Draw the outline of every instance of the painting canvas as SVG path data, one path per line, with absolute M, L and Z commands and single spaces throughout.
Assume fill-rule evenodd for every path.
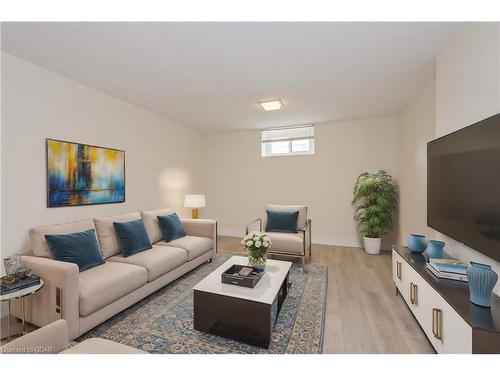
M 47 139 L 46 143 L 47 155 L 47 171 L 48 207 L 75 206 L 124 202 L 125 198 L 125 151 L 51 139 Z

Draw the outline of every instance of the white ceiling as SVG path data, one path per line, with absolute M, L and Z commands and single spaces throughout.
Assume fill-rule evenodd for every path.
M 434 76 L 434 57 L 446 40 L 461 26 L 457 23 L 2 23 L 2 50 L 180 123 L 204 131 L 216 131 L 316 123 L 397 114 Z M 279 111 L 265 112 L 256 104 L 259 100 L 282 98 L 286 107 Z

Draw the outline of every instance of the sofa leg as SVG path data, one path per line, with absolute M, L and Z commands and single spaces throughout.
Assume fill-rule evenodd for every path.
M 212 263 L 213 259 L 214 258 L 210 258 L 208 261 L 208 263 Z

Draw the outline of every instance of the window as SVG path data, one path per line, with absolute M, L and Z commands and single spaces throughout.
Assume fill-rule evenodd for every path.
M 262 131 L 262 157 L 273 156 L 300 155 L 310 155 L 314 154 L 314 126 L 301 126 L 299 127 L 276 128 Z

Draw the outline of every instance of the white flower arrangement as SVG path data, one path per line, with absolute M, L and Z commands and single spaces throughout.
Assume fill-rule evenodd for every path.
M 241 240 L 241 244 L 247 249 L 249 257 L 249 261 L 251 265 L 265 265 L 268 251 L 271 247 L 272 243 L 269 237 L 265 233 L 253 231 L 248 234 Z
M 249 250 L 253 250 L 262 249 L 268 250 L 272 245 L 270 238 L 264 233 L 254 231 L 249 233 L 242 239 L 241 244 Z

